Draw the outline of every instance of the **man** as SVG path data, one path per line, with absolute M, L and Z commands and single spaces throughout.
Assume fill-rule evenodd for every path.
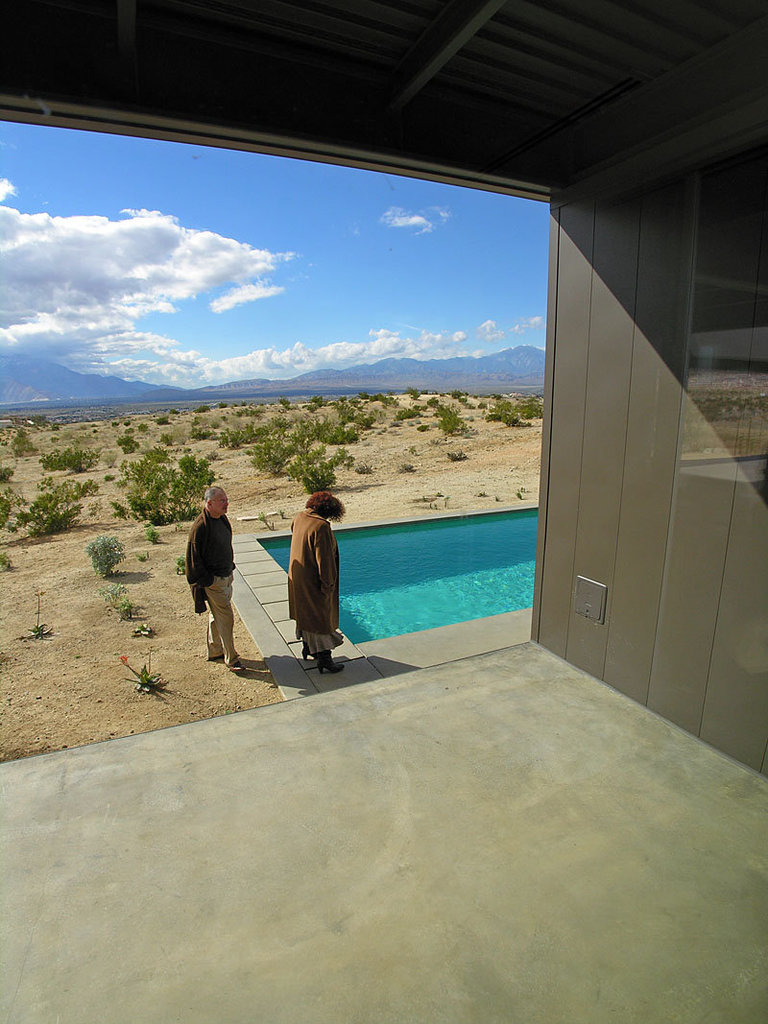
M 186 578 L 192 588 L 196 610 L 204 610 L 203 600 L 209 607 L 209 620 L 207 638 L 208 661 L 222 660 L 231 671 L 238 672 L 243 670 L 233 639 L 234 616 L 231 604 L 234 564 L 231 526 L 227 518 L 228 500 L 224 489 L 215 486 L 207 489 L 204 496 L 204 508 L 191 527 L 186 552 L 185 566 Z

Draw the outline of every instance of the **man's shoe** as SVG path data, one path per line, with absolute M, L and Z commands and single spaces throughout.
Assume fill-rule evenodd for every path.
M 238 659 L 227 666 L 230 671 L 235 672 L 240 672 L 245 670 L 245 668 L 239 659 Z

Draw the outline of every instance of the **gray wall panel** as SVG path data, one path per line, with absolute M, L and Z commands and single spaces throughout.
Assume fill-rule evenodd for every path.
M 724 570 L 734 488 L 733 464 L 727 461 L 714 463 L 692 461 L 680 466 L 649 693 L 648 706 L 695 735 L 699 734 L 720 591 Z
M 553 209 L 550 220 L 548 271 L 547 328 L 545 359 L 545 380 L 540 473 L 538 528 L 531 637 L 535 640 L 539 640 L 540 630 L 542 576 L 546 550 L 546 532 L 549 486 L 549 470 L 551 443 L 552 395 L 553 389 L 556 343 L 558 278 L 560 228 L 560 212 Z
M 684 342 L 688 295 L 682 294 L 678 283 L 690 273 L 691 243 L 685 188 L 681 182 L 647 196 L 642 204 L 635 335 L 633 349 L 625 463 L 621 499 L 621 509 L 604 676 L 604 680 L 641 703 L 647 703 L 674 481 L 682 391 L 680 381 L 684 359 Z
M 586 400 L 576 543 L 572 587 L 578 574 L 605 584 L 608 588 L 608 606 L 605 624 L 597 624 L 571 610 L 566 657 L 568 661 L 601 678 L 603 673 L 607 638 L 610 620 L 614 564 L 624 462 L 634 326 L 633 318 L 636 292 L 640 201 L 619 205 L 602 204 L 597 207 L 593 258 L 595 271 L 592 279 Z
M 592 273 L 591 263 L 594 222 L 594 205 L 590 202 L 566 207 L 560 211 L 561 223 L 559 246 L 557 314 L 555 346 L 556 356 L 552 379 L 551 446 L 549 461 L 545 559 L 541 571 L 541 594 L 538 642 L 562 657 L 566 650 L 578 508 L 589 331 L 589 301 Z
M 703 739 L 757 770 L 761 770 L 768 737 L 768 648 L 766 644 L 768 596 L 768 510 L 759 488 L 766 471 L 765 459 L 740 464 L 727 556 L 701 731 Z

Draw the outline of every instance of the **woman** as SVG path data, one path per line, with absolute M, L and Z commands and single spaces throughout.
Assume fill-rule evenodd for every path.
M 346 511 L 341 501 L 328 491 L 320 491 L 311 495 L 304 509 L 293 519 L 288 581 L 289 615 L 296 623 L 296 636 L 303 641 L 302 657 L 316 657 L 320 673 L 327 671 L 333 673 L 343 670 L 343 665 L 333 663 L 331 649 L 343 643 L 343 636 L 338 632 L 339 616 L 339 562 L 338 547 L 329 520 L 340 521 Z

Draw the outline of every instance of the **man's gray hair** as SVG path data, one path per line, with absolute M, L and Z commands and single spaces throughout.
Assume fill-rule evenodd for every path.
M 206 503 L 214 498 L 218 493 L 224 493 L 223 488 L 216 486 L 212 486 L 207 488 L 204 494 L 204 502 Z

